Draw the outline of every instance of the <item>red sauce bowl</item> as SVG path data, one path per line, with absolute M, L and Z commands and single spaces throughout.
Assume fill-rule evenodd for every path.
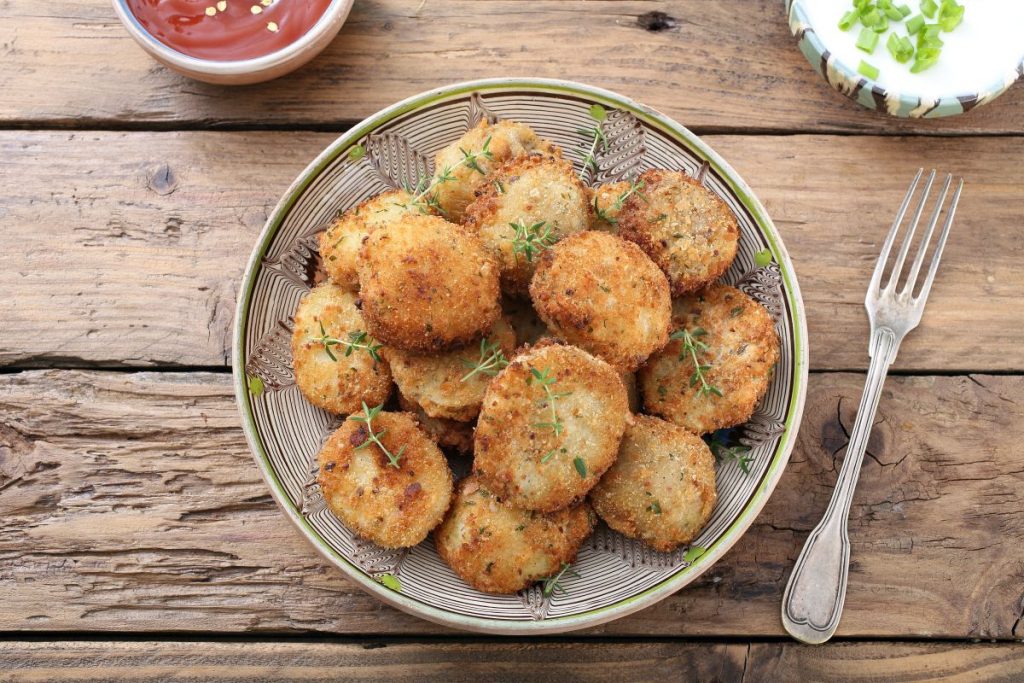
M 354 0 L 165 0 L 112 0 L 119 19 L 138 44 L 154 58 L 172 69 L 197 80 L 220 84 L 246 84 L 267 81 L 295 70 L 313 58 L 334 39 L 349 13 Z

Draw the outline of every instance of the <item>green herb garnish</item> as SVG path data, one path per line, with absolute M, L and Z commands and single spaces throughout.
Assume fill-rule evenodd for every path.
M 545 597 L 549 597 L 554 594 L 559 594 L 565 591 L 559 583 L 562 578 L 566 575 L 578 578 L 579 574 L 569 568 L 572 566 L 568 563 L 564 563 L 558 573 L 550 577 L 543 579 L 543 587 L 542 592 Z
M 616 217 L 610 215 L 608 211 L 620 211 L 623 207 L 625 202 L 631 195 L 635 194 L 642 199 L 646 199 L 639 192 L 644 186 L 644 182 L 634 179 L 630 182 L 630 186 L 618 196 L 608 209 L 602 209 L 598 204 L 598 199 L 596 195 L 593 204 L 596 216 L 600 219 L 612 225 L 617 225 L 618 222 Z
M 557 240 L 545 221 L 539 221 L 527 226 L 521 219 L 508 225 L 516 232 L 512 240 L 513 254 L 522 254 L 528 262 L 532 262 L 534 255 L 543 250 L 550 248 Z
M 366 350 L 375 363 L 382 361 L 379 352 L 383 345 L 375 343 L 366 331 L 356 330 L 348 333 L 346 340 L 340 340 L 330 335 L 326 332 L 323 322 L 319 321 L 321 336 L 315 340 L 324 346 L 325 351 L 332 361 L 339 360 L 331 350 L 332 346 L 344 346 L 344 356 L 348 357 L 357 349 Z
M 711 368 L 711 364 L 702 364 L 698 356 L 709 351 L 708 345 L 700 340 L 707 334 L 704 329 L 699 327 L 692 330 L 681 329 L 673 333 L 669 338 L 683 342 L 679 357 L 679 361 L 689 356 L 694 366 L 694 371 L 690 378 L 689 386 L 693 387 L 700 383 L 700 394 L 705 396 L 713 394 L 720 397 L 723 395 L 720 389 L 708 383 L 705 374 Z
M 444 167 L 428 182 L 421 181 L 415 192 L 408 190 L 410 194 L 414 195 L 410 203 L 419 208 L 421 212 L 427 213 L 431 209 L 444 213 L 440 206 L 434 191 L 438 185 L 455 180 L 454 171 L 458 168 L 464 166 L 486 176 L 486 172 L 480 165 L 478 159 L 484 159 L 493 161 L 494 157 L 489 148 L 492 137 L 488 136 L 479 152 L 468 151 L 463 148 L 458 148 L 463 157 L 453 165 Z
M 480 344 L 480 358 L 475 362 L 463 358 L 459 360 L 471 370 L 459 380 L 465 382 L 477 374 L 483 374 L 492 377 L 509 364 L 498 341 L 491 342 L 485 337 Z
M 550 370 L 546 369 L 542 371 L 530 367 L 531 375 L 527 377 L 527 383 L 531 385 L 535 380 L 543 388 L 546 397 L 542 402 L 542 407 L 546 405 L 550 410 L 551 417 L 549 422 L 534 423 L 532 427 L 551 429 L 558 437 L 565 427 L 558 417 L 556 409 L 556 401 L 569 395 L 573 392 L 554 393 L 551 387 L 557 382 L 557 378 L 551 375 Z
M 372 420 L 378 416 L 383 408 L 383 404 L 371 409 L 362 401 L 363 415 L 352 414 L 348 419 L 352 421 L 364 423 L 367 434 L 365 441 L 359 445 L 355 447 L 356 451 L 362 449 L 374 444 L 382 451 L 389 461 L 389 465 L 397 469 L 400 467 L 400 460 L 406 447 L 404 444 L 396 454 L 392 454 L 379 439 L 388 431 L 384 428 L 379 432 L 374 433 Z

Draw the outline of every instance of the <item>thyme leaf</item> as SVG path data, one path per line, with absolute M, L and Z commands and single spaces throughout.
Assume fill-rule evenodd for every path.
M 366 403 L 362 402 L 363 413 L 350 415 L 348 419 L 357 422 L 365 423 L 367 435 L 365 441 L 354 448 L 359 450 L 375 444 L 387 458 L 390 465 L 396 469 L 400 467 L 400 460 L 406 447 L 404 444 L 395 455 L 379 440 L 388 431 L 384 429 L 378 432 L 374 432 L 372 420 L 379 415 L 383 408 L 383 404 L 379 405 L 372 409 L 368 407 Z

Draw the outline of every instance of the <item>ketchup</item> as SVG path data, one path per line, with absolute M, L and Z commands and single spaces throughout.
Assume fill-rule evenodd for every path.
M 191 57 L 219 61 L 241 60 L 264 56 L 287 46 L 297 40 L 311 29 L 325 12 L 332 0 L 127 0 L 129 9 L 150 34 L 169 47 Z

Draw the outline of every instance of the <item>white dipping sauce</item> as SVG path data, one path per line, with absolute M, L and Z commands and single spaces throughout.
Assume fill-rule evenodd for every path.
M 965 10 L 962 23 L 952 32 L 941 32 L 940 37 L 945 43 L 937 63 L 928 69 L 916 74 L 909 72 L 914 59 L 904 64 L 897 62 L 885 46 L 889 35 L 895 31 L 898 35 L 907 36 L 905 22 L 890 21 L 890 30 L 881 36 L 874 53 L 869 55 L 856 47 L 856 41 L 862 27 L 859 22 L 845 33 L 838 27 L 839 19 L 854 6 L 850 0 L 798 0 L 809 22 L 825 47 L 839 61 L 856 73 L 861 59 L 878 68 L 880 73 L 875 82 L 884 90 L 934 99 L 944 96 L 970 95 L 1007 79 L 1024 58 L 1024 0 L 959 0 Z M 910 17 L 920 14 L 920 0 L 894 0 L 894 5 L 907 4 L 913 11 Z M 917 36 L 909 36 L 916 46 Z M 926 22 L 934 23 L 935 19 L 925 18 Z

